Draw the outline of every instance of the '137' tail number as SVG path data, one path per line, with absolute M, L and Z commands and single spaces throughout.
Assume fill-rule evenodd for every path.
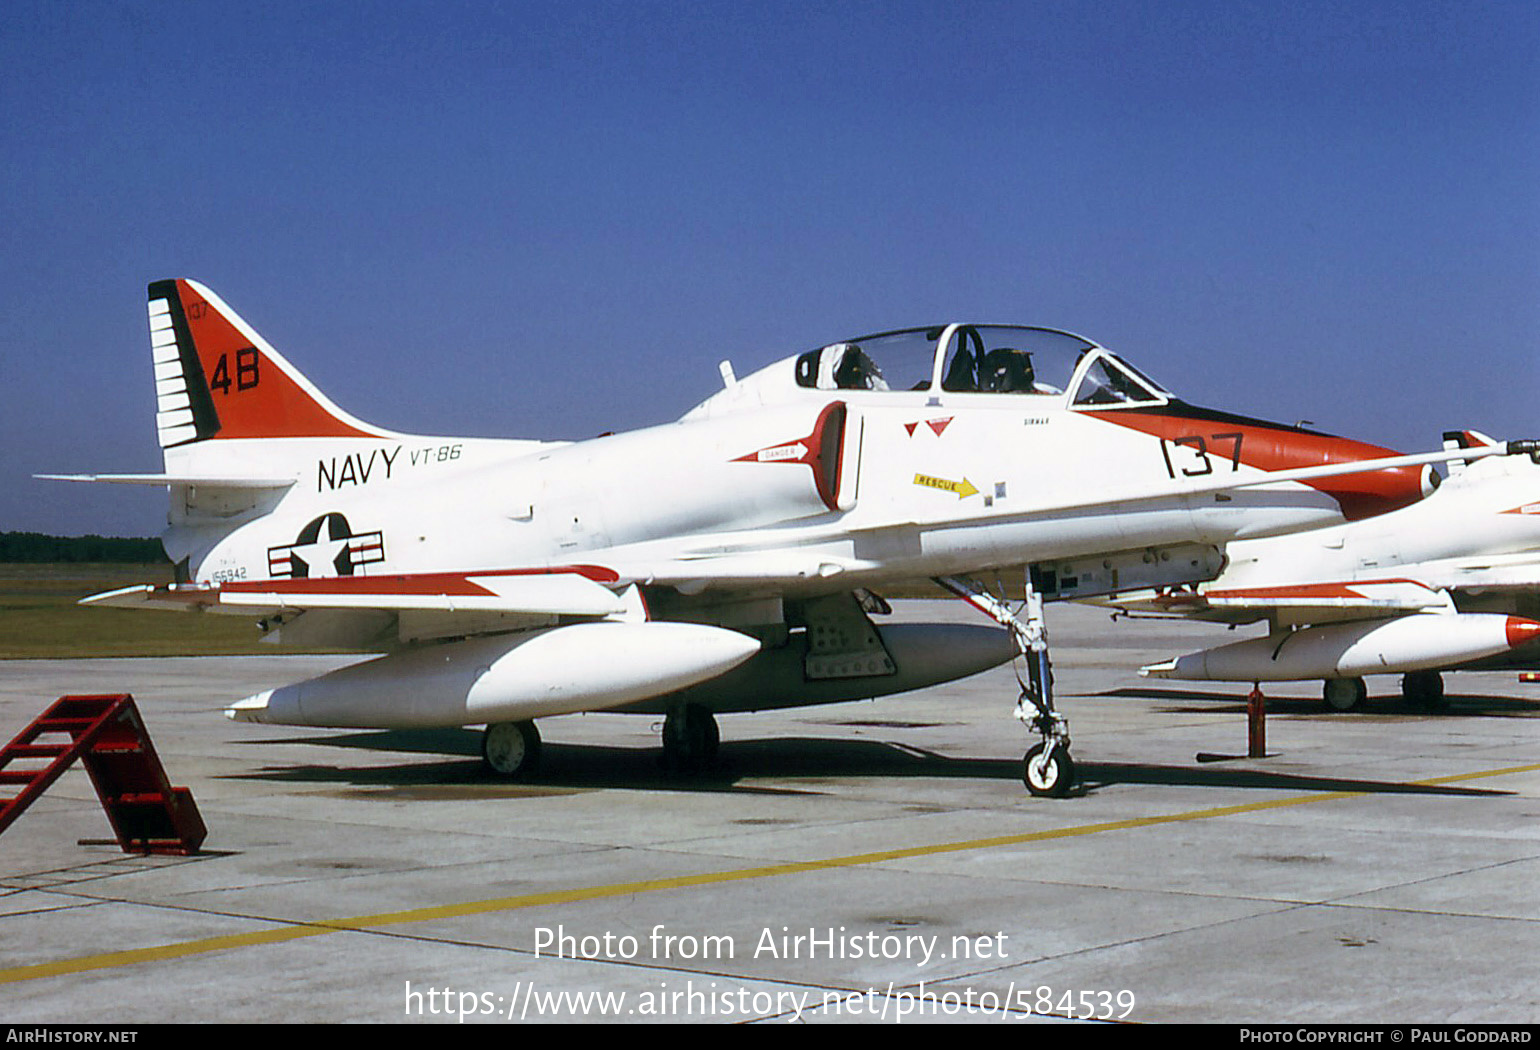
M 1191 435 L 1161 440 L 1161 449 L 1168 474 L 1172 479 L 1178 476 L 1195 477 L 1212 474 L 1214 470 L 1214 456 L 1229 460 L 1232 472 L 1239 471 L 1243 435 L 1240 431 L 1203 436 Z

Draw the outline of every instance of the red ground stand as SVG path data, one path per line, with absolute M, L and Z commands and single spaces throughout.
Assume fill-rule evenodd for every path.
M 87 769 L 122 850 L 134 853 L 187 855 L 196 853 L 206 837 L 206 829 L 189 789 L 171 786 L 131 694 L 64 696 L 0 750 L 0 792 L 19 787 L 19 794 L 0 801 L 0 834 L 78 758 Z

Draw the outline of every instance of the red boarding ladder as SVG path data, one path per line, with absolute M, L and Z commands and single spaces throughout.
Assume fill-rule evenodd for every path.
M 88 772 L 122 849 L 126 852 L 186 855 L 197 853 L 207 831 L 188 788 L 171 786 L 130 694 L 63 696 L 0 751 L 0 791 L 19 785 L 19 794 L 0 801 L 0 834 L 79 757 Z M 47 761 L 43 766 L 10 769 L 16 760 Z

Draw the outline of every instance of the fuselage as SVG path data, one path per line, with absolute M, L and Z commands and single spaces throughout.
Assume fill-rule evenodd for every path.
M 702 574 L 703 589 L 724 578 L 739 586 L 761 566 L 793 560 L 804 572 L 763 571 L 782 591 L 810 593 L 1174 543 L 1220 544 L 1367 516 L 1420 499 L 1424 476 L 1415 469 L 1221 492 L 1183 490 L 1215 480 L 1392 454 L 1373 445 L 1187 406 L 1100 347 L 1068 334 L 1039 329 L 955 325 L 868 337 L 793 356 L 734 383 L 676 423 L 570 443 L 384 436 L 271 438 L 198 443 L 198 453 L 217 445 L 226 469 L 248 450 L 252 468 L 293 474 L 296 484 L 245 507 L 199 506 L 196 490 L 172 514 L 167 549 L 195 581 L 213 583 L 304 576 L 408 574 L 506 567 L 597 566 L 646 583 L 650 566 L 738 559 L 743 570 Z M 1026 376 L 997 363 L 1028 362 Z M 174 471 L 178 449 L 169 448 L 166 469 Z

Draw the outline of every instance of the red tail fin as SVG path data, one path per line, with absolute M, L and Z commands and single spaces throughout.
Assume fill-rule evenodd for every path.
M 389 436 L 340 410 L 213 293 L 193 280 L 178 279 L 153 282 L 149 287 L 149 320 L 157 386 L 157 426 L 162 449 L 208 439 L 287 437 L 374 437 Z

